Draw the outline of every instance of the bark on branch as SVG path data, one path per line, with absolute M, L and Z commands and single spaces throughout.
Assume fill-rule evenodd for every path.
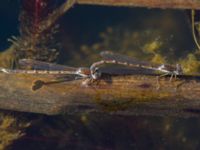
M 81 4 L 99 5 L 117 6 L 120 6 L 139 7 L 158 8 L 167 8 L 184 9 L 200 9 L 200 1 L 198 0 L 78 0 L 78 3 Z
M 41 88 L 35 91 L 32 90 L 32 86 L 36 80 L 42 80 L 47 82 L 53 80 L 52 76 L 46 75 L 36 75 L 10 74 L 0 73 L 0 105 L 1 109 L 48 114 L 50 115 L 59 114 L 64 112 L 68 113 L 87 112 L 95 112 L 112 113 L 122 115 L 163 115 L 187 117 L 188 116 L 198 116 L 200 113 L 200 81 L 199 77 L 192 77 L 184 76 L 177 79 L 175 81 L 169 82 L 169 77 L 164 77 L 160 79 L 160 87 L 158 90 L 157 80 L 156 76 L 148 75 L 143 75 L 115 76 L 105 75 L 99 82 L 95 82 L 91 85 L 87 87 L 83 86 L 84 79 L 74 81 L 57 83 L 53 84 L 45 85 Z

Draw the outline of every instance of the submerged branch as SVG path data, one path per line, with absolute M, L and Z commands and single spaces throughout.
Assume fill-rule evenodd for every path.
M 53 13 L 48 16 L 45 20 L 41 22 L 39 26 L 40 32 L 43 32 L 44 31 L 53 25 L 58 19 L 60 17 L 66 13 L 69 9 L 73 7 L 76 2 L 76 0 L 68 0 L 59 7 L 53 11 Z
M 101 5 L 115 6 L 119 6 L 140 7 L 157 8 L 167 8 L 184 9 L 200 9 L 200 1 L 198 0 L 149 0 L 151 1 L 147 0 L 78 0 L 79 5 L 80 4 L 84 4 Z
M 159 90 L 156 76 L 150 75 L 142 75 L 116 76 L 104 75 L 100 81 L 92 83 L 88 88 L 82 84 L 85 79 L 70 81 L 44 85 L 43 87 L 35 91 L 31 90 L 35 81 L 41 80 L 45 82 L 56 80 L 52 76 L 46 75 L 14 74 L 10 74 L 0 73 L 0 105 L 1 109 L 5 109 L 18 111 L 38 113 L 53 115 L 57 114 L 66 113 L 94 112 L 109 113 L 121 115 L 157 115 L 166 116 L 164 115 L 185 117 L 192 116 L 196 116 L 200 115 L 200 81 L 199 77 L 183 76 L 171 82 L 169 80 L 170 77 L 165 77 L 161 78 L 159 83 L 160 87 Z

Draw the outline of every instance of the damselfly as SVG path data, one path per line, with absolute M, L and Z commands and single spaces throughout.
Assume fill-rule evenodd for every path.
M 91 67 L 90 66 L 91 76 L 95 79 L 97 79 L 99 76 L 99 74 L 95 72 L 98 72 L 98 66 L 102 65 L 103 64 L 114 64 L 125 65 L 125 66 L 141 68 L 148 69 L 156 71 L 163 72 L 164 74 L 160 76 L 171 75 L 170 80 L 173 78 L 174 75 L 175 79 L 177 75 L 179 75 L 183 74 L 182 68 L 180 64 L 173 65 L 165 64 L 154 64 L 146 61 L 142 61 L 138 60 L 135 58 L 130 57 L 123 55 L 111 52 L 112 51 L 104 51 L 99 54 L 103 57 L 103 60 L 93 63 Z
M 40 88 L 44 85 L 74 80 L 79 79 L 88 79 L 82 84 L 87 86 L 89 84 L 101 78 L 102 73 L 113 74 L 111 73 L 112 68 L 106 72 L 102 71 L 102 69 L 98 67 L 103 64 L 116 64 L 128 66 L 141 69 L 141 68 L 155 71 L 159 71 L 164 73 L 166 73 L 160 76 L 169 75 L 171 75 L 170 81 L 173 76 L 181 75 L 183 73 L 181 65 L 177 64 L 176 66 L 163 64 L 154 64 L 144 61 L 140 61 L 134 58 L 133 58 L 119 54 L 114 53 L 109 51 L 104 51 L 99 54 L 103 57 L 103 60 L 93 63 L 90 68 L 82 67 L 78 67 L 78 68 L 61 65 L 50 63 L 39 61 L 28 59 L 23 59 L 19 61 L 19 65 L 23 68 L 26 68 L 26 69 L 12 69 L 0 68 L 0 72 L 2 72 L 10 74 L 48 74 L 53 75 L 57 78 L 53 81 L 46 82 L 39 80 L 35 81 L 33 86 L 32 89 L 35 90 Z M 27 70 L 27 66 L 28 66 L 29 70 Z M 125 75 L 126 73 L 127 72 L 122 73 Z M 128 71 L 129 73 L 129 70 L 125 70 Z
M 78 68 L 61 65 L 50 63 L 40 61 L 29 59 L 22 59 L 18 61 L 21 68 L 26 68 L 24 69 L 12 69 L 0 68 L 0 71 L 4 73 L 11 74 L 39 74 L 43 75 L 47 74 L 55 76 L 56 79 L 52 81 L 45 82 L 40 80 L 35 81 L 33 86 L 32 87 L 33 90 L 35 90 L 42 87 L 44 85 L 55 83 L 57 83 L 67 81 L 75 80 L 77 79 L 90 78 L 90 70 L 89 68 L 81 67 Z M 29 68 L 28 70 L 26 69 Z
M 40 61 L 29 59 L 22 59 L 18 61 L 21 68 L 29 68 L 29 70 L 23 69 L 12 69 L 0 68 L 0 72 L 1 71 L 5 73 L 13 73 L 30 74 L 53 74 L 57 75 L 62 74 L 76 75 L 81 77 L 86 78 L 89 76 L 90 76 L 90 72 L 89 68 L 81 67 L 78 68 L 61 65 L 50 63 Z

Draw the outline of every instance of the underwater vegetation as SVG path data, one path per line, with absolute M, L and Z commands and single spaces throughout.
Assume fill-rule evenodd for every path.
M 177 62 L 183 65 L 184 71 L 189 74 L 199 72 L 200 68 L 199 55 L 200 50 L 198 44 L 200 41 L 200 23 L 196 17 L 195 12 L 189 17 L 182 12 L 178 12 L 165 10 L 161 11 L 145 10 L 138 10 L 132 11 L 131 8 L 124 8 L 116 10 L 113 8 L 89 8 L 89 6 L 74 6 L 73 10 L 61 20 L 60 26 L 57 21 L 76 1 L 59 2 L 54 4 L 53 0 L 30 0 L 32 1 L 23 0 L 20 2 L 19 29 L 20 33 L 19 36 L 8 38 L 12 45 L 0 54 L 0 66 L 10 68 L 17 67 L 17 60 L 23 58 L 28 58 L 52 62 L 61 62 L 75 66 L 88 66 L 93 62 L 99 59 L 98 53 L 103 50 L 111 50 L 153 62 L 162 63 L 172 63 Z M 196 123 L 196 129 L 199 122 L 198 120 L 178 120 L 175 118 L 158 118 L 152 117 L 148 118 L 132 117 L 118 117 L 94 114 L 83 114 L 72 116 L 65 115 L 57 117 L 36 116 L 37 119 L 26 119 L 25 123 L 23 119 L 16 115 L 10 115 L 1 112 L 1 143 L 0 148 L 5 150 L 7 146 L 13 149 L 22 146 L 26 141 L 29 149 L 49 149 L 53 147 L 55 149 L 63 149 L 70 148 L 79 149 L 84 146 L 87 149 L 95 149 L 146 148 L 150 145 L 152 147 L 162 148 L 164 142 L 165 147 L 171 148 L 170 144 L 175 145 L 179 148 L 185 145 L 187 149 L 199 147 L 198 140 L 199 135 L 195 134 L 192 129 L 192 123 Z M 101 22 L 93 20 L 98 14 Z M 106 14 L 111 18 L 102 19 Z M 191 19 L 193 24 L 184 22 Z M 192 34 L 192 30 L 196 42 L 193 41 Z M 149 18 L 145 15 L 151 11 Z M 101 16 L 99 12 L 107 12 Z M 116 12 L 113 15 L 109 9 Z M 113 17 L 119 15 L 122 13 L 121 17 Z M 76 15 L 78 19 L 72 19 Z M 79 17 L 85 17 L 82 21 Z M 83 16 L 77 15 L 82 12 Z M 117 14 L 117 10 L 122 12 Z M 94 16 L 89 15 L 94 12 Z M 135 26 L 135 21 L 139 24 Z M 104 24 L 99 27 L 100 23 Z M 179 17 L 179 21 L 175 20 Z M 96 21 L 98 24 L 92 23 Z M 91 38 L 95 35 L 95 39 Z M 116 133 L 121 132 L 121 135 Z
M 12 114 L 6 113 L 2 113 L 1 111 L 0 118 L 0 130 L 1 128 L 0 135 L 0 149 L 3 150 L 11 144 L 12 144 L 13 141 L 18 139 L 24 136 L 23 130 L 29 126 L 31 124 L 27 122 L 22 120 L 22 117 L 20 122 L 18 122 L 18 118 L 17 120 Z
M 19 16 L 19 23 L 20 21 L 19 30 L 19 36 L 13 36 L 7 40 L 12 44 L 7 49 L 3 50 L 0 54 L 0 66 L 7 68 L 13 68 L 18 66 L 17 61 L 23 58 L 29 58 L 41 60 L 52 61 L 56 61 L 58 54 L 58 49 L 59 45 L 54 37 L 57 32 L 59 25 L 55 24 L 55 20 L 65 12 L 73 3 L 73 1 L 69 1 L 65 2 L 62 6 L 57 8 L 52 6 L 52 1 L 38 0 L 40 1 L 34 0 L 27 1 L 25 0 L 20 1 L 21 6 L 21 10 Z M 22 130 L 29 126 L 29 121 L 24 123 L 20 117 L 20 121 L 12 115 L 8 115 L 2 112 L 1 115 L 1 130 L 0 134 L 1 136 L 0 149 L 4 149 L 12 143 L 12 141 L 17 139 L 23 136 L 24 134 Z
M 3 67 L 12 67 L 14 62 L 15 64 L 18 59 L 26 58 L 30 58 L 39 60 L 48 61 L 56 61 L 58 53 L 59 44 L 56 40 L 55 35 L 58 31 L 59 25 L 55 23 L 57 19 L 73 5 L 73 0 L 67 1 L 56 9 L 55 7 L 51 7 L 53 1 L 48 1 L 43 0 L 39 1 L 34 0 L 30 1 L 22 0 L 20 4 L 22 9 L 19 15 L 19 20 L 20 24 L 19 27 L 19 31 L 20 35 L 17 37 L 13 36 L 7 41 L 11 41 L 11 45 L 8 49 L 3 51 L 0 56 L 2 64 L 0 65 Z

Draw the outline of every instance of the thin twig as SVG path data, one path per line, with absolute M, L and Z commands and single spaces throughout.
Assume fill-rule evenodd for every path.
M 200 46 L 197 39 L 195 31 L 195 18 L 194 20 L 195 16 L 195 10 L 191 10 L 191 14 L 192 26 L 192 33 L 194 41 L 199 51 L 200 51 Z
M 72 7 L 73 7 L 76 2 L 76 0 L 65 0 L 67 1 L 63 4 L 52 13 L 43 21 L 41 22 L 39 26 L 40 32 L 43 32 L 44 31 L 53 25 L 59 17 L 60 17 L 65 13 Z

